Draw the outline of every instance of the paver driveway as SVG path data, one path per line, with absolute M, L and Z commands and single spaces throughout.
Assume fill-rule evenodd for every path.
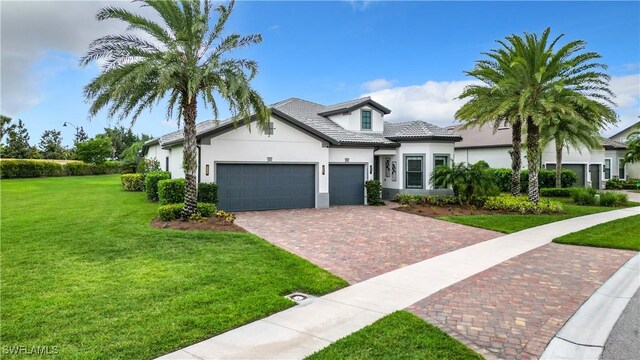
M 353 284 L 401 267 L 483 241 L 503 235 L 504 234 L 396 211 L 387 206 L 376 207 L 370 206 L 341 206 L 325 209 L 303 209 L 238 213 L 236 223 L 240 226 L 272 243 L 298 255 L 339 276 Z
M 442 290 L 413 305 L 408 309 L 470 346 L 488 359 L 538 359 L 549 342 L 572 315 L 608 278 L 636 253 L 632 251 L 554 244 L 549 244 L 513 258 Z

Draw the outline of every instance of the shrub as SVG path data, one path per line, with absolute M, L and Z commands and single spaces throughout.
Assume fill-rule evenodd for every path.
M 213 183 L 198 183 L 198 188 L 197 201 L 199 202 L 217 204 L 218 200 L 218 188 L 217 184 Z
M 158 189 L 158 199 L 160 205 L 182 203 L 184 202 L 185 184 L 185 179 L 167 179 L 158 181 L 157 185 Z
M 470 204 L 474 196 L 485 196 L 499 194 L 499 189 L 494 183 L 492 174 L 484 163 L 479 162 L 471 165 L 463 163 L 452 163 L 451 166 L 438 166 L 430 173 L 430 182 L 437 186 L 441 186 L 446 188 L 450 186 L 453 189 L 454 195 L 460 203 Z
M 572 189 L 570 188 L 541 188 L 540 191 L 540 196 L 549 197 L 571 197 L 572 193 Z
M 596 205 L 596 201 L 595 197 L 596 191 L 591 188 L 576 188 L 572 190 L 572 200 L 575 204 L 585 206 L 589 206 Z
M 145 180 L 145 176 L 142 174 L 122 174 L 121 177 L 121 181 L 125 191 L 144 191 Z
M 537 204 L 529 202 L 527 198 L 523 196 L 516 197 L 509 195 L 503 194 L 501 195 L 487 198 L 483 208 L 493 210 L 499 210 L 511 212 L 517 212 L 521 214 L 557 213 L 563 210 L 562 205 L 556 201 L 542 200 Z
M 382 186 L 379 180 L 369 180 L 365 182 L 365 186 L 367 194 L 367 201 L 368 205 L 382 205 L 385 203 L 382 199 Z
M 615 207 L 624 206 L 628 203 L 628 198 L 627 194 L 620 193 L 616 192 L 599 192 L 599 206 Z
M 215 217 L 218 219 L 226 221 L 230 223 L 232 223 L 234 222 L 236 218 L 235 214 L 223 211 L 224 210 L 219 210 L 215 213 Z
M 153 159 L 141 159 L 139 163 L 137 165 L 136 172 L 145 174 L 154 171 L 160 171 L 160 165 L 159 161 L 155 158 L 151 158 Z
M 393 201 L 397 202 L 400 204 L 405 205 L 409 205 L 414 204 L 421 201 L 424 197 L 424 196 L 413 194 L 406 193 L 402 193 L 400 194 L 396 194 L 393 199 Z
M 167 204 L 159 207 L 158 212 L 158 218 L 163 221 L 169 221 L 179 219 L 181 218 L 181 215 L 184 204 Z M 197 214 L 203 217 L 210 217 L 214 214 L 216 209 L 214 204 L 198 203 L 197 206 L 198 207 Z
M 8 159 L 0 161 L 0 176 L 3 178 L 22 178 L 45 177 L 71 176 L 114 174 L 121 172 L 120 163 L 116 161 L 108 161 L 100 165 L 88 164 L 77 161 L 63 164 L 52 161 L 31 159 Z
M 617 178 L 614 178 L 607 181 L 606 181 L 605 185 L 605 189 L 612 190 L 618 190 L 623 188 L 623 181 Z
M 153 202 L 158 201 L 158 187 L 157 185 L 159 181 L 168 179 L 172 178 L 170 172 L 160 171 L 152 171 L 147 174 L 145 178 L 145 189 L 148 200 Z
M 459 203 L 455 196 L 424 196 L 421 200 L 422 200 L 422 202 L 428 205 L 442 206 L 455 204 Z
M 490 168 L 489 171 L 492 177 L 494 184 L 498 187 L 501 192 L 507 192 L 507 193 L 511 191 L 511 176 L 512 172 L 511 169 L 503 168 Z

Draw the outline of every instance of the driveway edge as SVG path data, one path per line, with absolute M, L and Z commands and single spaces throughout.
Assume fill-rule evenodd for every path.
M 605 344 L 614 326 L 635 293 L 640 287 L 640 254 L 636 254 L 619 269 L 579 308 L 550 342 L 540 358 L 545 360 L 556 359 L 599 359 L 604 349 Z

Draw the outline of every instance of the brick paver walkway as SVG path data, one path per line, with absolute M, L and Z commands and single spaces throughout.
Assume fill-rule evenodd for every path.
M 542 247 L 520 255 L 436 293 L 411 306 L 409 310 L 441 328 L 451 335 L 464 342 L 489 359 L 539 359 L 547 344 L 584 301 L 623 264 L 636 253 L 630 251 L 549 244 Z
M 392 210 L 388 207 L 356 206 L 340 206 L 326 209 L 301 209 L 238 213 L 236 223 L 251 232 L 282 248 L 294 253 L 343 278 L 351 284 L 365 280 L 383 273 L 470 245 L 503 235 L 499 233 Z

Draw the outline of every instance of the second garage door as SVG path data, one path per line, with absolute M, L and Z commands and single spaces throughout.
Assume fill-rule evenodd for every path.
M 329 189 L 330 205 L 355 205 L 364 204 L 364 165 L 340 164 L 329 165 Z
M 219 189 L 219 200 L 218 207 L 223 210 L 232 211 L 267 210 L 276 209 L 309 208 L 315 207 L 315 165 L 297 164 L 218 164 L 216 178 Z

